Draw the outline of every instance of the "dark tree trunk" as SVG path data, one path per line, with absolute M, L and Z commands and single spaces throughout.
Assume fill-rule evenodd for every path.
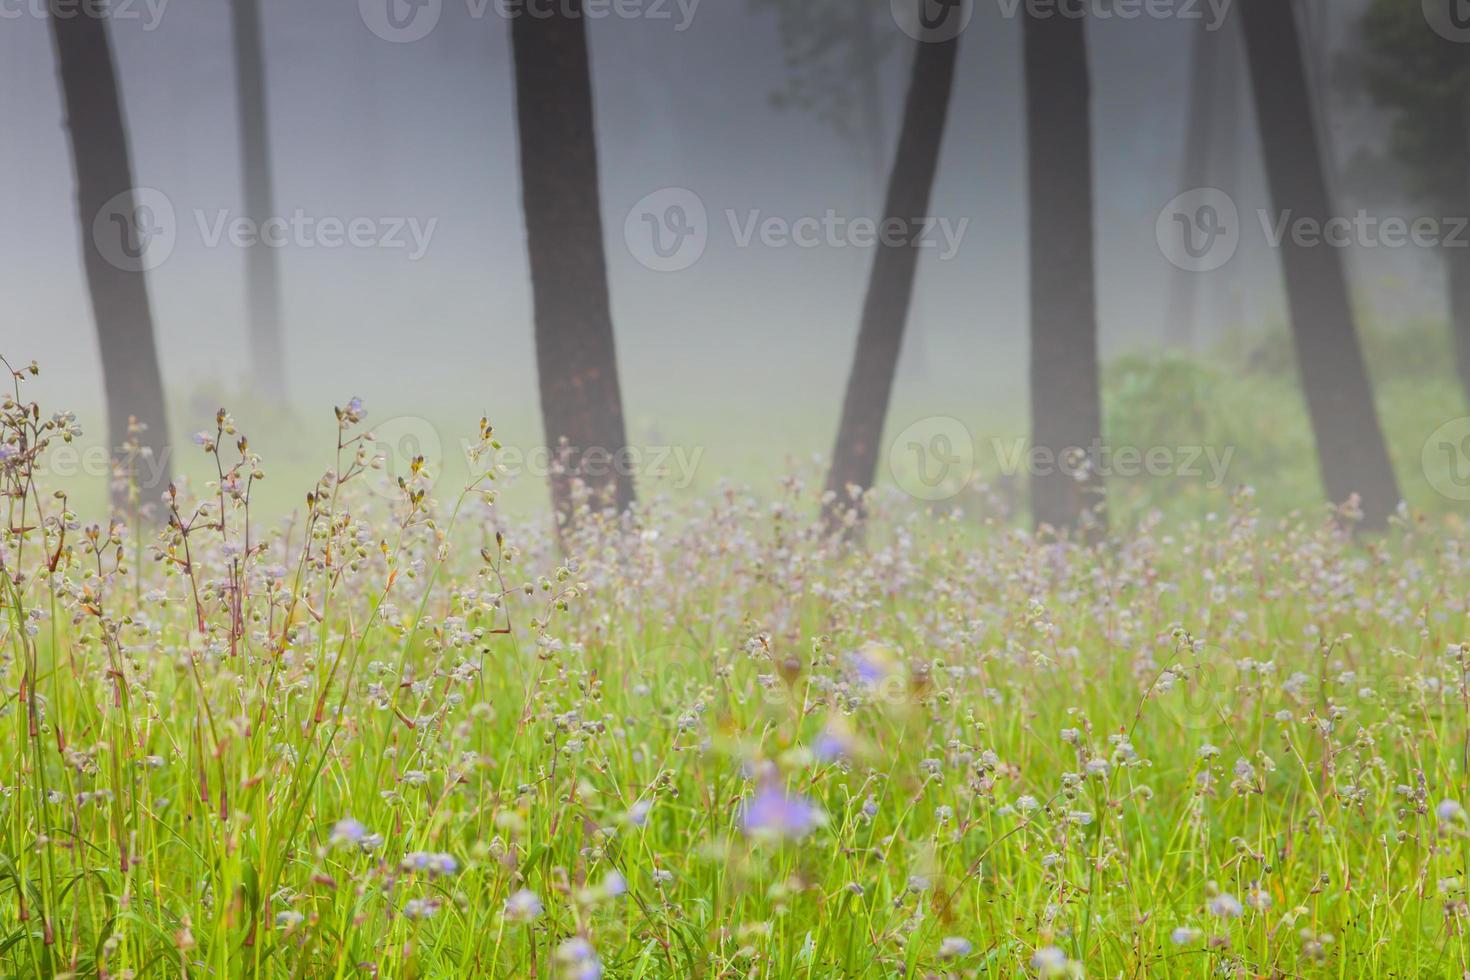
M 259 0 L 233 0 L 232 9 L 245 213 L 258 227 L 274 215 L 261 24 Z M 251 376 L 256 393 L 278 403 L 287 396 L 279 269 L 277 250 L 259 241 L 246 251 L 246 307 Z
M 1024 29 L 1030 225 L 1031 311 L 1031 401 L 1034 449 L 1051 453 L 1059 461 L 1056 467 L 1041 466 L 1031 477 L 1033 518 L 1037 528 L 1077 529 L 1094 536 L 1104 528 L 1103 481 L 1088 461 L 1101 442 L 1101 405 L 1096 307 L 1089 78 L 1085 19 L 1073 14 L 1025 18 Z
M 1379 421 L 1354 322 L 1341 254 L 1324 243 L 1305 248 L 1288 233 L 1281 245 L 1293 339 L 1303 389 L 1315 435 L 1323 484 L 1332 502 L 1342 502 L 1357 493 L 1367 528 L 1382 528 L 1401 500 Z M 1293 5 L 1283 0 L 1241 0 L 1241 14 L 1274 215 L 1324 222 L 1331 217 L 1324 166 Z
M 154 501 L 169 483 L 169 441 L 162 383 L 145 272 L 104 254 L 99 235 L 112 232 L 131 237 L 139 234 L 140 207 L 134 185 L 115 67 L 104 17 L 78 15 L 74 9 L 53 9 L 50 19 L 76 179 L 78 210 L 85 269 L 99 341 L 109 419 L 109 445 L 115 456 L 132 440 L 154 455 L 153 463 L 133 469 L 145 502 Z M 140 433 L 130 431 L 130 418 L 147 427 Z
M 910 223 L 903 245 L 880 245 L 876 251 L 827 485 L 838 497 L 826 509 L 829 526 L 839 521 L 849 502 L 847 487 L 871 488 L 875 478 L 881 439 L 910 306 L 919 251 L 916 241 L 929 208 L 952 89 L 958 38 L 940 42 L 920 42 L 917 51 L 885 207 L 885 219 Z
M 580 481 L 593 490 L 599 503 L 623 511 L 635 501 L 632 476 L 606 459 L 622 457 L 626 444 L 602 232 L 590 65 L 581 0 L 570 0 L 545 17 L 520 16 L 513 19 L 512 36 L 515 67 L 523 197 L 533 294 L 540 394 L 548 446 L 561 460 L 551 480 L 553 504 L 561 521 L 570 520 L 574 512 L 573 482 Z

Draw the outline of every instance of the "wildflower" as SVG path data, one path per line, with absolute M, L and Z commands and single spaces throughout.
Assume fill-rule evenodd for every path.
M 402 866 L 405 870 L 426 872 L 432 877 L 455 874 L 458 870 L 458 863 L 454 857 L 446 853 L 412 852 L 404 856 Z
M 1176 945 L 1191 945 L 1203 938 L 1203 932 L 1197 928 L 1180 926 L 1174 929 L 1170 935 L 1170 940 Z
M 624 876 L 616 870 L 612 870 L 604 879 L 602 886 L 602 893 L 609 898 L 617 898 L 625 894 L 627 890 L 627 882 Z
M 641 827 L 645 825 L 652 806 L 651 801 L 641 800 L 634 803 L 627 812 L 625 819 L 630 825 Z
M 1272 900 L 1269 894 L 1259 887 L 1259 883 L 1253 883 L 1246 897 L 1246 904 L 1255 911 L 1265 911 L 1271 906 Z
M 417 920 L 427 919 L 437 913 L 440 903 L 434 899 L 412 899 L 405 903 L 402 914 L 407 918 Z
M 301 924 L 304 920 L 304 916 L 301 912 L 287 910 L 278 913 L 275 918 L 275 923 L 277 928 L 292 929 Z
M 1210 899 L 1208 906 L 1210 913 L 1220 918 L 1235 918 L 1241 916 L 1243 909 L 1241 903 L 1232 895 L 1223 893 Z
M 334 825 L 330 838 L 330 843 L 334 845 L 360 843 L 366 835 L 366 828 L 361 822 L 349 817 L 340 820 Z
M 654 869 L 652 872 L 652 878 L 656 884 L 663 885 L 671 883 L 674 879 L 673 873 L 664 869 Z
M 1031 960 L 1031 965 L 1042 977 L 1058 977 L 1069 973 L 1071 965 L 1064 951 L 1054 946 L 1047 946 L 1037 950 Z
M 843 724 L 829 723 L 815 742 L 813 749 L 815 756 L 823 762 L 831 762 L 849 758 L 854 754 L 855 742 L 851 733 Z
M 1447 823 L 1464 819 L 1466 815 L 1465 809 L 1459 802 L 1452 800 L 1444 800 L 1436 806 L 1436 815 L 1440 821 Z
M 943 960 L 953 959 L 967 955 L 973 950 L 973 943 L 961 937 L 947 937 L 942 940 L 938 953 L 939 958 Z
M 819 808 L 803 797 L 789 795 L 777 786 L 768 785 L 743 804 L 741 817 L 745 834 L 752 836 L 765 836 L 790 839 L 801 839 L 825 822 L 825 817 Z
M 510 896 L 506 903 L 505 910 L 506 916 L 514 921 L 525 922 L 530 922 L 540 917 L 544 910 L 541 900 L 535 893 L 527 889 L 521 889 Z
M 603 972 L 601 962 L 591 944 L 583 937 L 575 937 L 560 944 L 556 951 L 556 960 L 566 968 L 566 975 L 577 980 L 599 980 Z

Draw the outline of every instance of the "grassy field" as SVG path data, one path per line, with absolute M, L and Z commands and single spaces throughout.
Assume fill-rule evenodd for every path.
M 257 461 L 224 416 L 197 453 L 218 478 L 168 503 L 177 523 L 164 531 L 88 525 L 29 480 L 39 455 L 56 450 L 70 423 L 7 405 L 0 452 L 9 516 L 0 549 L 5 741 L 0 753 L 0 970 L 9 975 L 376 977 L 1299 976 L 1456 976 L 1468 973 L 1470 543 L 1457 525 L 1409 514 L 1382 537 L 1354 537 L 1324 508 L 1267 519 L 1249 492 L 1215 494 L 1212 518 L 1137 518 L 1098 549 L 1031 537 L 999 522 L 935 513 L 897 495 L 877 494 L 866 548 L 845 548 L 818 533 L 819 482 L 796 476 L 764 496 L 729 490 L 642 511 L 621 527 L 587 519 L 562 555 L 546 529 L 497 516 L 492 434 L 472 447 L 465 490 L 412 473 L 394 501 L 375 491 L 357 405 L 344 408 L 321 480 L 289 523 L 251 520 Z

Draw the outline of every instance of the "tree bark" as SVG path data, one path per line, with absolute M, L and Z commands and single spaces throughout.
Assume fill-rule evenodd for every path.
M 635 501 L 633 480 L 626 468 L 607 462 L 625 457 L 626 435 L 617 368 L 601 218 L 590 65 L 581 0 L 569 0 L 544 16 L 517 15 L 512 22 L 523 199 L 532 285 L 540 394 L 548 447 L 559 460 L 551 479 L 552 503 L 563 526 L 575 516 L 574 484 L 579 481 L 595 492 L 597 503 L 623 511 Z
M 76 180 L 78 209 L 85 270 L 99 342 L 109 422 L 109 446 L 115 460 L 124 461 L 123 447 L 134 441 L 155 457 L 150 465 L 133 467 L 144 503 L 156 500 L 170 482 L 169 440 L 164 396 L 145 272 L 131 270 L 108 259 L 97 240 L 95 220 L 107 209 L 116 214 L 120 234 L 136 233 L 139 213 L 114 61 L 105 17 L 82 15 L 56 0 L 52 0 L 50 20 Z M 125 487 L 114 484 L 114 500 L 125 503 Z M 147 428 L 138 433 L 130 424 L 132 418 Z
M 274 215 L 274 206 L 259 0 L 232 0 L 233 27 L 245 213 L 259 227 Z M 259 396 L 281 403 L 287 396 L 281 292 L 277 250 L 259 241 L 246 250 L 246 310 L 252 384 Z
M 825 510 L 829 527 L 835 527 L 849 505 L 847 487 L 870 488 L 875 479 L 880 444 L 913 293 L 921 220 L 929 210 L 953 84 L 958 38 L 937 42 L 920 42 L 917 50 L 885 206 L 885 225 L 899 221 L 908 223 L 902 244 L 879 244 L 870 274 L 854 359 L 849 378 L 827 486 L 837 497 Z
M 1037 528 L 1076 529 L 1095 537 L 1105 526 L 1103 482 L 1091 460 L 1101 444 L 1101 404 L 1096 300 L 1089 77 L 1085 19 L 1075 10 L 1025 18 L 1024 31 L 1030 222 L 1031 314 L 1030 384 L 1034 450 L 1049 452 L 1058 462 L 1031 475 L 1033 518 Z
M 1310 248 L 1288 234 L 1280 243 L 1293 339 L 1302 385 L 1316 440 L 1322 481 L 1331 501 L 1342 502 L 1358 494 L 1365 528 L 1382 528 L 1402 500 L 1379 422 L 1354 320 L 1340 251 L 1322 242 Z M 1332 216 L 1326 185 L 1326 174 L 1293 5 L 1283 0 L 1242 0 L 1240 6 L 1271 200 L 1277 215 L 1324 222 Z

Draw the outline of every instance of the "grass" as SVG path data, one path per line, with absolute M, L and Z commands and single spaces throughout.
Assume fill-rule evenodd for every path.
M 376 977 L 957 976 L 1448 976 L 1470 972 L 1467 938 L 1470 541 L 1442 520 L 1408 516 L 1383 537 L 1352 537 L 1326 509 L 1268 519 L 1248 492 L 1214 498 L 1215 518 L 1139 518 L 1099 549 L 1031 537 L 1000 523 L 938 514 L 879 493 L 866 548 L 844 548 L 818 531 L 819 479 L 799 473 L 765 498 L 735 489 L 641 511 L 627 525 L 585 515 L 563 554 L 546 529 L 497 516 L 494 434 L 481 425 L 463 491 L 426 493 L 420 469 L 388 500 L 363 444 L 360 406 L 341 408 L 329 470 L 291 520 L 265 526 L 249 518 L 260 465 L 223 414 L 200 453 L 217 479 L 167 502 L 170 527 L 89 526 L 31 480 L 38 458 L 72 435 L 67 422 L 24 411 L 19 376 L 0 437 L 9 519 L 0 546 L 5 741 L 0 756 L 0 961 L 10 975 Z

